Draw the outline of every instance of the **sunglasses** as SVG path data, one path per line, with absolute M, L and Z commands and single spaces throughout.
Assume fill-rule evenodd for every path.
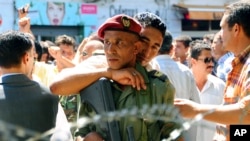
M 211 58 L 207 57 L 203 59 L 198 59 L 196 60 L 201 60 L 206 64 L 211 63 L 209 62 L 213 62 L 214 64 L 215 61 L 213 57 L 209 57 Z

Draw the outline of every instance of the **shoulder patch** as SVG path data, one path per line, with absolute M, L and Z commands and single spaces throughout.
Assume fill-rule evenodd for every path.
M 166 82 L 164 81 L 168 80 L 167 74 L 166 76 L 165 74 L 161 72 L 156 70 L 153 70 L 149 72 L 149 76 L 156 78 L 159 78 L 160 80 Z

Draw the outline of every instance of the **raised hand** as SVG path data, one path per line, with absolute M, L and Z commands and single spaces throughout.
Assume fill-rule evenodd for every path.
M 62 57 L 61 50 L 58 46 L 52 46 L 48 48 L 49 53 L 53 58 L 58 59 Z
M 30 5 L 28 4 L 27 4 L 22 7 L 18 9 L 18 13 L 19 19 L 20 19 L 27 16 Z

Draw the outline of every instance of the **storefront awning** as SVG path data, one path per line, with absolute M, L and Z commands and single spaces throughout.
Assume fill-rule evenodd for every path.
M 184 16 L 180 17 L 184 19 L 197 20 L 220 20 L 222 18 L 224 10 L 224 7 L 222 6 L 210 6 L 192 5 L 178 4 L 174 4 L 173 6 L 175 10 L 176 10 L 182 14 Z

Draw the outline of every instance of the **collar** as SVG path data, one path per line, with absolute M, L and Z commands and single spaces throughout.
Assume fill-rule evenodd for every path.
M 244 64 L 247 59 L 247 57 L 250 52 L 250 45 L 249 45 L 243 50 L 245 51 L 241 52 L 238 56 L 235 56 L 235 58 L 232 62 L 232 65 L 235 66 L 240 63 Z
M 227 52 L 227 53 L 223 55 L 223 56 L 219 58 L 218 63 L 219 64 L 220 64 L 224 63 L 227 59 L 233 57 L 233 53 L 229 52 Z
M 14 75 L 19 75 L 23 73 L 8 73 L 6 74 L 1 75 L 1 77 L 9 76 Z
M 20 73 L 12 73 L 10 74 L 6 74 L 1 76 L 0 79 L 1 83 L 7 84 L 8 82 L 8 84 L 12 83 L 16 83 L 23 84 L 23 82 L 27 82 L 32 80 L 25 75 L 26 74 Z

